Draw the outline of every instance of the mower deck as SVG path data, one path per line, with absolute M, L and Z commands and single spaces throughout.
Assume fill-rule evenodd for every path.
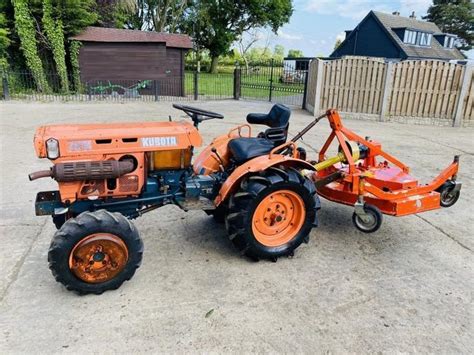
M 381 144 L 367 137 L 364 139 L 343 126 L 338 113 L 334 110 L 329 110 L 326 114 L 330 124 L 332 131 L 319 153 L 319 160 L 315 166 L 316 172 L 313 176 L 319 195 L 331 201 L 355 207 L 354 219 L 359 219 L 359 224 L 368 223 L 373 224 L 373 228 L 362 229 L 355 225 L 364 232 L 373 232 L 380 226 L 382 215 L 403 216 L 450 206 L 456 202 L 461 186 L 456 180 L 459 164 L 459 157 L 455 156 L 453 162 L 445 169 L 429 184 L 420 184 L 417 179 L 409 174 L 409 168 L 394 157 L 382 150 Z M 324 155 L 335 139 L 339 145 L 339 152 L 337 156 L 328 158 Z M 377 161 L 379 157 L 385 159 L 381 161 Z
M 379 177 L 388 170 L 400 170 L 396 168 L 388 168 L 383 171 L 375 170 L 376 178 L 366 178 L 365 188 L 381 189 L 384 195 L 390 195 L 390 199 L 381 198 L 369 192 L 365 192 L 364 197 L 364 201 L 377 207 L 384 214 L 396 216 L 402 216 L 426 211 L 436 209 L 440 207 L 440 200 L 439 193 L 431 191 L 432 192 L 410 194 L 411 192 L 423 186 L 418 186 L 418 181 L 414 180 L 410 175 L 402 172 L 395 178 L 384 180 Z M 342 182 L 333 182 L 318 189 L 319 195 L 331 201 L 348 205 L 353 205 L 358 201 L 359 195 L 351 191 L 349 184 Z M 395 186 L 390 189 L 386 186 Z M 397 184 L 401 187 L 396 188 Z

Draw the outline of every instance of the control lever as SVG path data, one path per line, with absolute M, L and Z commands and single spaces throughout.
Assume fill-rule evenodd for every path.
M 223 173 L 225 169 L 224 168 L 224 162 L 218 153 L 216 148 L 214 146 L 211 150 L 211 152 L 215 154 L 219 161 L 220 162 L 219 167 L 220 168 Z

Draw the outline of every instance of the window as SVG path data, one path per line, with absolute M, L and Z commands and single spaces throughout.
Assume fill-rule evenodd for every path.
M 411 30 L 406 29 L 404 32 L 403 42 L 407 44 L 423 46 L 430 46 L 431 44 L 432 35 L 433 34 L 424 32 Z
M 295 65 L 295 70 L 308 70 L 309 62 L 310 61 L 296 60 Z
M 417 34 L 417 32 L 415 31 L 409 30 L 405 30 L 404 35 L 404 40 L 403 38 L 404 43 L 411 44 L 416 44 Z
M 419 32 L 419 43 L 417 43 L 421 46 L 430 46 L 431 42 L 431 37 L 432 35 L 428 33 Z
M 446 36 L 444 40 L 444 47 L 449 48 L 453 48 L 454 44 L 455 37 L 454 39 L 454 37 Z

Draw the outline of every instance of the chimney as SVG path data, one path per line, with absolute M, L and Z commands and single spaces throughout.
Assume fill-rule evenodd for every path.
M 416 19 L 416 16 L 414 11 L 412 11 L 412 14 L 408 17 L 412 19 Z
M 399 16 L 400 14 L 400 12 L 399 11 L 395 11 L 391 13 L 393 14 L 391 15 Z

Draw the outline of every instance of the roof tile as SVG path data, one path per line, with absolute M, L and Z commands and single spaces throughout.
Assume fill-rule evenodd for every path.
M 373 13 L 386 29 L 392 38 L 402 49 L 408 57 L 412 57 L 432 59 L 443 59 L 447 60 L 456 59 L 464 59 L 464 56 L 456 48 L 450 49 L 444 48 L 433 36 L 432 38 L 430 47 L 418 46 L 405 44 L 393 30 L 395 28 L 410 28 L 415 30 L 427 32 L 440 35 L 441 31 L 435 23 L 404 17 L 397 15 L 388 14 L 376 11 L 373 11 Z

